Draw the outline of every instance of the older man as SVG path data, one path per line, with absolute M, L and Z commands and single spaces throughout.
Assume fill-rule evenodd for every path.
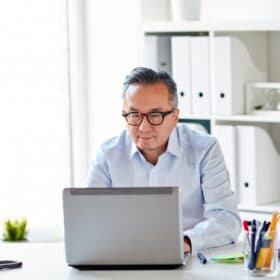
M 118 136 L 107 141 L 101 146 L 96 159 L 89 170 L 88 187 L 141 186 L 179 186 L 182 192 L 184 239 L 184 250 L 195 252 L 199 250 L 231 243 L 236 241 L 241 229 L 241 222 L 238 212 L 235 197 L 230 188 L 229 176 L 220 147 L 216 139 L 212 136 L 200 133 L 189 128 L 185 125 L 178 125 L 179 112 L 176 85 L 172 78 L 165 72 L 158 72 L 151 69 L 139 67 L 134 69 L 126 78 L 123 88 L 123 106 L 122 116 L 126 119 L 127 129 Z

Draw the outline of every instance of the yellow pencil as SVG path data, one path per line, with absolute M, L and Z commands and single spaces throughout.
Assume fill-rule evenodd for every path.
M 264 264 L 265 267 L 270 267 L 273 257 L 274 252 L 273 251 L 275 244 L 274 246 L 274 242 L 277 242 L 277 224 L 279 220 L 280 216 L 280 213 L 277 211 L 276 210 L 273 214 L 272 221 L 273 219 L 273 224 L 271 226 L 269 230 L 269 232 L 272 237 L 272 242 L 270 246 L 270 249 Z
M 271 223 L 269 229 L 265 235 L 263 239 L 263 243 L 261 248 L 257 257 L 256 266 L 258 268 L 269 268 L 271 265 L 273 257 L 273 249 L 275 245 L 274 242 L 276 241 L 277 243 L 277 224 L 280 218 L 280 214 L 278 211 L 274 211 L 274 212 L 271 219 Z

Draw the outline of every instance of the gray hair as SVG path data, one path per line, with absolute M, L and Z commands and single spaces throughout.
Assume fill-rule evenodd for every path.
M 137 67 L 132 70 L 129 75 L 126 76 L 125 81 L 123 84 L 123 87 L 122 96 L 124 100 L 127 90 L 130 85 L 138 85 L 136 84 L 144 85 L 148 85 L 160 82 L 164 83 L 167 86 L 169 95 L 169 100 L 174 109 L 178 107 L 178 103 L 177 88 L 176 84 L 172 78 L 167 72 L 163 71 L 156 71 L 152 69 L 143 67 Z

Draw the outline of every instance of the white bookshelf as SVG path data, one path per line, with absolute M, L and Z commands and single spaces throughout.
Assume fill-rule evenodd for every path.
M 211 115 L 207 116 L 203 116 L 195 115 L 192 114 L 188 119 L 197 120 L 209 120 L 209 122 L 212 118 L 212 116 Z
M 245 84 L 243 96 L 244 100 L 243 112 L 240 114 L 222 115 L 216 114 L 215 102 L 215 81 L 214 44 L 214 39 L 223 36 L 227 36 L 243 40 L 247 43 L 252 54 L 260 58 L 259 62 L 264 64 L 265 74 L 265 79 L 261 81 L 247 81 L 250 82 L 259 82 L 256 87 L 261 87 L 266 86 L 268 81 L 270 83 L 268 87 L 278 87 L 280 80 L 280 22 L 202 22 L 190 21 L 174 22 L 168 20 L 164 21 L 147 21 L 142 24 L 141 29 L 144 43 L 145 36 L 160 36 L 164 35 L 169 36 L 207 36 L 209 39 L 209 49 L 210 63 L 209 67 L 210 77 L 210 95 L 211 101 L 210 103 L 211 111 L 210 115 L 204 116 L 190 114 L 186 119 L 209 121 L 212 133 L 215 134 L 215 127 L 218 125 L 242 125 L 259 127 L 265 129 L 270 135 L 275 146 L 276 153 L 280 154 L 280 119 L 277 115 L 273 116 L 265 115 L 246 115 L 246 109 Z M 270 203 L 253 206 L 239 205 L 240 211 L 270 214 L 276 209 L 280 210 L 280 199 L 279 202 Z M 263 44 L 258 48 L 254 48 L 255 42 Z M 255 50 L 259 52 L 254 54 Z M 279 196 L 280 194 L 280 186 L 279 188 Z
M 249 212 L 257 212 L 269 214 L 273 213 L 274 210 L 277 209 L 279 210 L 280 208 L 280 201 L 278 202 L 272 202 L 268 204 L 259 205 L 254 207 L 255 208 L 245 206 L 243 205 L 238 205 L 239 210 Z
M 176 22 L 170 21 L 147 21 L 142 24 L 142 30 L 146 33 L 174 33 L 197 32 L 217 32 L 244 31 L 255 32 L 255 31 L 259 32 L 264 31 L 262 32 L 280 31 L 280 22 L 219 22 L 211 22 L 189 21 Z
M 280 117 L 279 119 L 274 117 L 261 116 L 249 115 L 236 115 L 232 116 L 212 116 L 212 118 L 216 121 L 223 121 L 236 122 L 240 122 L 249 123 L 247 122 L 256 123 L 276 123 L 276 124 L 280 123 Z M 198 115 L 197 118 L 199 118 Z
M 208 32 L 210 31 L 209 26 L 208 24 L 201 22 L 192 21 L 186 22 L 182 22 L 162 21 L 158 21 L 156 22 L 150 21 L 142 23 L 142 28 L 145 33 L 155 33 L 159 34 L 160 33 L 165 33 L 196 32 L 201 32 L 205 31 Z

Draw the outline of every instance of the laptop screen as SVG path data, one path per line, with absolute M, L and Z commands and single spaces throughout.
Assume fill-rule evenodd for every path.
M 66 259 L 69 265 L 161 265 L 182 264 L 184 256 L 183 251 L 183 236 L 180 191 L 179 187 L 133 187 L 115 188 L 72 188 L 64 189 L 63 196 Z

